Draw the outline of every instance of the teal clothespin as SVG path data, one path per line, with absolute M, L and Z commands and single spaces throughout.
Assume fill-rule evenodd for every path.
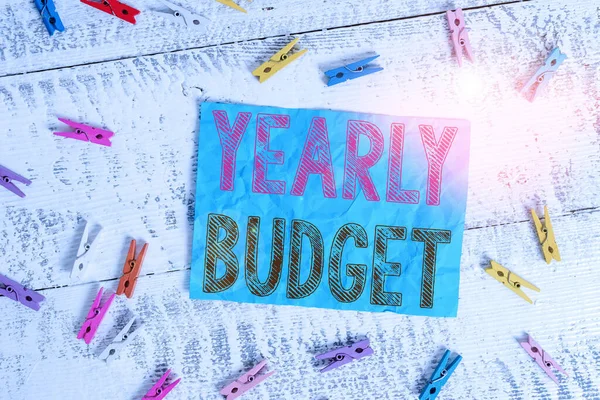
M 434 400 L 448 380 L 462 359 L 462 358 L 459 354 L 448 366 L 448 359 L 451 353 L 450 350 L 446 350 L 439 364 L 432 375 L 427 385 L 423 390 L 418 400 Z
M 376 55 L 341 67 L 326 71 L 325 74 L 329 77 L 328 86 L 330 86 L 344 82 L 351 79 L 354 79 L 384 70 L 380 67 L 370 67 L 366 65 L 380 56 Z
M 532 78 L 524 85 L 520 92 L 523 94 L 528 93 L 533 88 L 533 92 L 529 100 L 533 102 L 539 94 L 546 90 L 550 79 L 552 78 L 557 70 L 567 57 L 559 48 L 555 48 L 550 54 L 543 65 L 539 68 Z

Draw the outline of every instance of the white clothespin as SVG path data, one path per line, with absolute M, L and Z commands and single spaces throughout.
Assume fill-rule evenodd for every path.
M 97 248 L 97 244 L 102 228 L 100 228 L 93 242 L 89 240 L 89 229 L 88 222 L 84 220 L 85 224 L 84 231 L 82 236 L 77 254 L 71 273 L 71 279 L 79 280 L 83 277 L 92 261 L 94 258 L 95 252 Z
M 165 0 L 160 0 L 164 5 L 169 8 L 169 12 L 159 12 L 162 16 L 171 20 L 177 23 L 185 25 L 188 29 L 193 28 L 201 32 L 205 32 L 210 21 L 209 19 L 205 17 L 200 15 L 194 14 L 182 7 L 170 2 Z
M 142 326 L 137 326 L 134 330 L 130 332 L 132 326 L 136 319 L 135 315 L 130 320 L 125 326 L 113 340 L 111 344 L 103 351 L 99 357 L 102 360 L 108 363 L 110 363 L 113 359 L 117 358 L 121 350 L 134 340 L 141 330 Z

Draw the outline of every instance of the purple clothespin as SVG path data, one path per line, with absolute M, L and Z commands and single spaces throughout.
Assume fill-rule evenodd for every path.
M 54 135 L 85 141 L 88 141 L 97 144 L 107 146 L 111 146 L 110 138 L 115 135 L 113 132 L 89 126 L 85 124 L 78 123 L 62 118 L 57 118 L 62 122 L 76 129 L 74 132 L 54 132 Z
M 271 376 L 276 371 L 271 371 L 265 374 L 258 376 L 257 374 L 267 365 L 267 360 L 263 360 L 249 371 L 238 378 L 237 380 L 226 386 L 220 391 L 220 394 L 226 396 L 226 400 L 233 400 L 239 397 L 253 388 Z
M 4 167 L 0 166 L 0 185 L 4 187 L 20 197 L 23 198 L 25 197 L 25 194 L 17 187 L 12 183 L 13 180 L 19 182 L 23 183 L 27 186 L 31 184 L 31 181 L 23 177 Z
M 4 296 L 16 301 L 36 311 L 40 310 L 40 305 L 39 303 L 45 300 L 44 296 L 32 290 L 26 288 L 22 285 L 0 274 L 0 296 Z
M 104 288 L 101 287 L 95 299 L 84 323 L 77 336 L 78 339 L 84 339 L 86 344 L 90 344 L 96 332 L 109 308 L 115 296 L 114 292 L 102 307 L 100 304 Z
M 332 359 L 332 362 L 324 368 L 319 371 L 322 373 L 327 372 L 333 369 L 340 367 L 353 361 L 361 359 L 365 357 L 373 355 L 374 351 L 370 347 L 370 343 L 369 339 L 364 339 L 350 346 L 337 349 L 315 356 L 315 358 L 319 360 L 328 359 Z
M 465 24 L 464 17 L 462 9 L 460 8 L 455 11 L 448 10 L 446 14 L 449 26 L 452 36 L 453 45 L 458 59 L 459 66 L 462 66 L 463 49 L 471 62 L 474 62 L 474 58 L 472 54 L 472 50 L 467 30 Z
M 569 375 L 552 359 L 550 355 L 545 352 L 533 338 L 529 335 L 527 335 L 527 340 L 518 342 L 523 348 L 537 363 L 547 374 L 555 383 L 559 384 L 558 378 L 555 375 L 552 370 L 552 367 L 567 376 Z
M 146 394 L 141 400 L 161 400 L 165 398 L 171 390 L 173 390 L 177 384 L 182 380 L 180 378 L 173 382 L 167 385 L 165 385 L 167 379 L 170 374 L 171 370 L 169 369 L 159 380 Z

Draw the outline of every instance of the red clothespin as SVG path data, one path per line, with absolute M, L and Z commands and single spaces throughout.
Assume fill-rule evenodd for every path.
M 124 294 L 130 299 L 133 295 L 138 277 L 140 273 L 146 253 L 148 247 L 148 243 L 144 244 L 144 245 L 137 258 L 135 257 L 136 247 L 136 241 L 134 238 L 131 242 L 123 270 L 123 275 L 120 280 L 116 294 L 119 295 Z
M 462 9 L 459 8 L 455 11 L 448 10 L 446 14 L 450 30 L 452 35 L 452 39 L 458 60 L 459 66 L 462 66 L 463 49 L 470 61 L 475 62 L 474 58 L 472 54 L 472 50 L 467 30 L 465 24 L 464 17 Z
M 101 2 L 97 2 L 88 0 L 81 0 L 81 2 L 88 5 L 105 12 L 132 24 L 136 24 L 135 16 L 141 13 L 140 11 L 132 7 L 122 3 L 117 0 L 102 0 Z
M 180 378 L 168 385 L 166 385 L 166 380 L 170 374 L 171 370 L 167 370 L 166 372 L 160 379 L 147 393 L 141 400 L 161 400 L 165 398 L 171 390 L 173 390 L 177 384 L 182 380 Z
M 86 344 L 90 344 L 96 332 L 114 299 L 115 295 L 114 292 L 101 307 L 100 303 L 104 289 L 105 288 L 101 287 L 95 299 L 84 323 L 77 336 L 78 339 L 84 339 Z

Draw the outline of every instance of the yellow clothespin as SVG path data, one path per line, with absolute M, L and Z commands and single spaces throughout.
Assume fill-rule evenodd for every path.
M 505 285 L 514 292 L 525 300 L 532 304 L 533 304 L 532 300 L 521 290 L 521 287 L 525 287 L 540 293 L 540 289 L 535 286 L 494 261 L 491 261 L 491 267 L 485 269 L 486 272 L 497 280 Z
M 261 83 L 265 81 L 277 72 L 301 56 L 309 50 L 303 49 L 291 55 L 288 54 L 299 40 L 299 38 L 296 38 L 255 70 L 251 73 L 255 76 L 259 77 L 259 82 Z
M 557 261 L 561 261 L 561 259 L 558 247 L 556 243 L 554 233 L 549 215 L 547 205 L 544 208 L 544 227 L 542 224 L 535 211 L 532 208 L 531 212 L 538 236 L 541 245 L 545 260 L 549 265 L 553 258 Z
M 239 11 L 244 13 L 248 13 L 247 12 L 244 8 L 241 7 L 232 0 L 215 0 L 218 1 L 220 3 Z

